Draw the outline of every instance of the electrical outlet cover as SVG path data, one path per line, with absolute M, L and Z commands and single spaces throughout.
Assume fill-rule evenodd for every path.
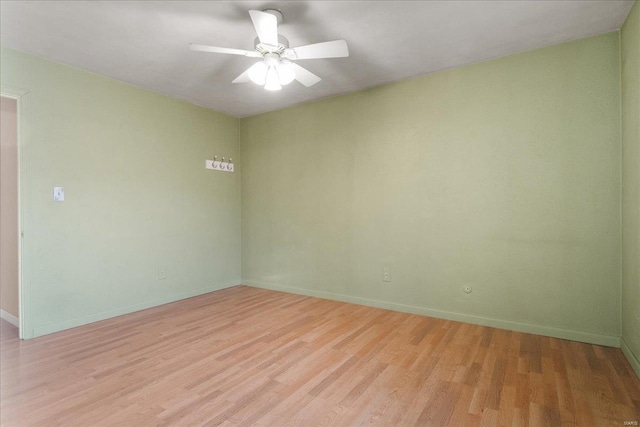
M 391 267 L 383 267 L 383 281 L 385 282 L 389 282 L 391 281 L 390 268 Z

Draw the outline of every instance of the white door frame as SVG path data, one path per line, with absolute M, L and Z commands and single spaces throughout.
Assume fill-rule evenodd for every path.
M 33 338 L 33 330 L 29 328 L 30 322 L 30 315 L 29 281 L 26 273 L 25 264 L 26 259 L 25 229 L 30 224 L 28 211 L 29 189 L 25 175 L 27 168 L 27 155 L 29 144 L 29 98 L 28 91 L 3 85 L 0 88 L 0 96 L 17 100 L 17 151 L 18 163 L 17 167 L 18 173 L 17 179 L 18 183 L 18 231 L 18 284 L 19 306 L 18 320 L 19 326 L 19 338 L 24 339 Z

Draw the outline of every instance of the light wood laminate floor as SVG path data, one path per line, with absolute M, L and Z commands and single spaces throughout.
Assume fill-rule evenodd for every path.
M 295 426 L 356 425 L 397 426 L 422 425 L 485 426 L 623 426 L 625 421 L 640 420 L 640 382 L 619 349 L 580 343 L 243 286 L 239 286 L 27 341 L 19 341 L 16 328 L 3 321 L 1 331 L 1 426 L 79 426 L 234 425 Z

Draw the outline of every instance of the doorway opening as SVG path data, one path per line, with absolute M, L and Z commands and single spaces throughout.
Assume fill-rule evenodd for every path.
M 0 236 L 0 317 L 4 320 L 19 329 L 19 250 L 18 199 L 18 100 L 1 95 L 0 100 Z
M 0 317 L 2 321 L 2 332 L 16 335 L 23 339 L 24 312 L 23 307 L 21 269 L 22 231 L 20 215 L 20 182 L 21 120 L 24 91 L 7 89 L 3 86 L 0 95 Z

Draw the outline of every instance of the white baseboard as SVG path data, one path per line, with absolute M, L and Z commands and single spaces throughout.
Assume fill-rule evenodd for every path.
M 204 294 L 231 287 L 239 285 L 239 281 L 235 281 L 226 283 L 214 285 L 167 296 L 160 298 L 112 310 L 105 311 L 89 315 L 58 322 L 35 327 L 33 329 L 33 334 L 28 338 L 33 338 L 88 324 L 118 316 L 162 305 Z
M 624 339 L 625 338 L 621 338 L 621 349 L 623 353 L 629 362 L 634 371 L 640 380 L 640 360 L 636 357 L 628 346 Z
M 2 309 L 0 309 L 0 318 L 4 319 L 5 320 L 14 326 L 19 328 L 19 321 L 18 317 L 15 316 Z
M 335 293 L 278 285 L 252 280 L 243 280 L 242 283 L 250 286 L 316 297 L 398 311 L 457 321 L 534 334 L 612 347 L 620 347 L 620 336 L 603 335 L 531 324 L 472 315 L 423 307 L 414 306 Z

